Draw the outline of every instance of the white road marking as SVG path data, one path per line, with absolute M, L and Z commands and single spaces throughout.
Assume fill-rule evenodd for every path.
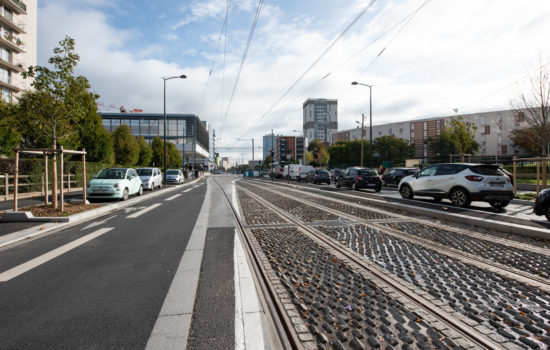
M 85 227 L 80 230 L 82 231 L 96 226 L 105 224 L 107 221 L 117 216 L 115 215 L 114 215 L 100 221 L 95 221 L 91 223 Z
M 128 216 L 126 217 L 129 218 L 134 218 L 138 217 L 143 214 L 151 210 L 152 210 L 161 205 L 161 203 L 156 203 L 152 205 L 135 213 Z
M 181 196 L 181 194 L 177 194 L 175 195 L 170 197 L 164 200 L 169 201 L 170 201 L 180 196 Z
M 186 193 L 194 189 L 194 187 L 192 188 L 190 188 L 182 192 L 185 193 Z
M 103 228 L 96 231 L 44 254 L 27 262 L 17 266 L 0 274 L 0 282 L 6 282 L 47 262 L 73 249 L 98 237 L 113 229 L 112 226 L 108 228 Z

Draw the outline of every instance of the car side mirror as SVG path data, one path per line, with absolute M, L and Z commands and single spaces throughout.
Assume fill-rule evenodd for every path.
M 92 175 L 92 179 L 93 179 L 97 178 L 97 174 L 93 174 L 95 175 Z

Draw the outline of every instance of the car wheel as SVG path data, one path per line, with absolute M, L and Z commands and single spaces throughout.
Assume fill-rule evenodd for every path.
M 128 188 L 125 188 L 123 191 L 123 193 L 121 199 L 122 201 L 126 201 L 129 197 L 129 192 Z
M 550 221 L 550 207 L 548 207 L 545 211 L 545 216 L 548 221 Z
M 459 188 L 454 190 L 451 193 L 451 201 L 453 205 L 458 207 L 465 208 L 469 207 L 471 200 L 466 190 Z
M 399 191 L 403 199 L 412 199 L 414 196 L 412 189 L 409 185 L 402 185 L 402 186 Z
M 160 188 L 158 189 L 162 189 L 162 185 L 163 187 L 162 181 L 161 181 L 158 187 Z
M 142 196 L 143 194 L 143 187 L 141 184 L 140 187 L 137 194 L 139 195 L 137 196 Z
M 327 185 L 330 185 L 331 184 L 330 179 L 328 182 L 327 180 Z
M 358 191 L 359 189 L 359 188 L 355 182 L 353 182 L 352 185 L 352 190 Z
M 508 205 L 510 201 L 508 200 L 491 200 L 493 201 L 489 201 L 489 203 L 493 208 L 498 210 L 504 208 Z
M 379 185 L 375 187 L 375 192 L 380 192 L 382 188 L 382 185 Z
M 442 199 L 443 198 L 435 197 L 433 199 L 435 203 L 441 203 Z
M 339 182 L 340 181 L 335 181 L 335 184 L 336 188 L 341 188 L 341 186 Z

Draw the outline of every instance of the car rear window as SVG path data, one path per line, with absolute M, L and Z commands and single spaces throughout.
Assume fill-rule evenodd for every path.
M 179 171 L 175 170 L 168 170 L 167 173 L 167 175 L 178 175 Z
M 364 169 L 359 171 L 359 174 L 365 176 L 376 176 L 379 175 L 375 172 L 377 171 Z
M 150 176 L 152 173 L 152 169 L 137 169 L 137 171 L 138 175 L 143 176 Z
M 491 176 L 500 176 L 504 175 L 502 174 L 497 166 L 485 165 L 479 165 L 477 166 L 473 166 L 469 169 L 473 172 L 477 174 Z

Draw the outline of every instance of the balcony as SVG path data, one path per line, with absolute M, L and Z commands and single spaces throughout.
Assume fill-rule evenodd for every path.
M 0 4 L 4 5 L 6 7 L 14 12 L 14 13 L 19 15 L 26 14 L 26 5 L 20 0 L 0 0 Z
M 21 89 L 20 88 L 16 86 L 5 82 L 1 80 L 0 81 L 0 87 L 3 87 L 8 89 L 11 90 L 16 93 L 21 91 Z
M 0 25 L 2 25 L 10 29 L 17 34 L 20 34 L 25 33 L 24 29 L 23 27 L 19 25 L 14 23 L 14 22 L 7 18 L 2 16 L 0 16 Z
M 14 64 L 0 59 L 0 67 L 3 67 L 12 71 L 19 73 L 23 72 L 25 70 L 21 64 Z
M 23 44 L 23 42 L 13 37 L 5 36 L 0 36 L 0 45 L 6 47 L 10 49 L 14 52 L 16 53 L 20 53 L 24 52 L 24 49 L 22 48 Z

